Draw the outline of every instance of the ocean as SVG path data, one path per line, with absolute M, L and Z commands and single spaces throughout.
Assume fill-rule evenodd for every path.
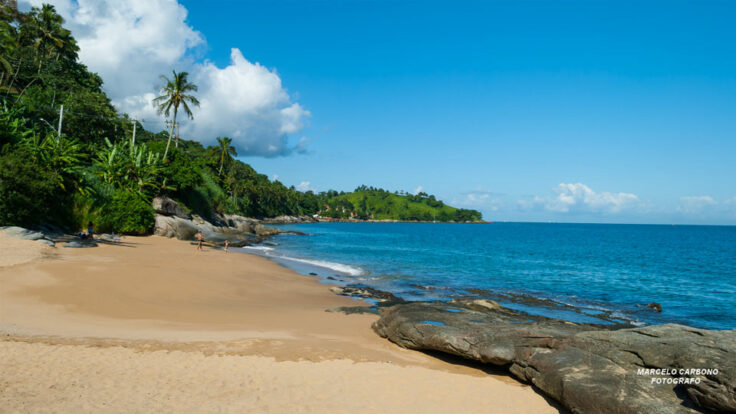
M 527 223 L 460 224 L 442 223 L 311 223 L 277 226 L 282 229 L 304 232 L 309 236 L 283 234 L 270 239 L 263 245 L 244 249 L 270 258 L 305 275 L 314 274 L 326 283 L 363 285 L 390 292 L 406 300 L 450 300 L 457 297 L 489 298 L 515 310 L 579 322 L 645 324 L 678 323 L 708 329 L 736 329 L 736 226 L 693 226 Z M 661 305 L 662 313 L 646 305 L 655 302 Z

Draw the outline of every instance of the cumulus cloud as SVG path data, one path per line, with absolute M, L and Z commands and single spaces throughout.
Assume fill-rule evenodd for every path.
M 198 137 L 204 137 L 203 141 L 212 142 L 216 136 L 225 135 L 231 137 L 239 153 L 270 156 L 285 155 L 295 150 L 304 151 L 306 138 L 292 148 L 288 143 L 288 135 L 299 131 L 304 125 L 304 119 L 310 115 L 299 103 L 292 103 L 277 74 L 257 63 L 253 63 L 244 58 L 240 50 L 233 48 L 231 52 L 231 60 L 230 65 L 222 69 L 210 62 L 195 66 L 193 81 L 200 87 L 199 98 L 201 104 L 199 108 L 194 109 L 195 122 L 191 122 L 182 128 L 187 135 Z
M 44 3 L 54 4 L 80 45 L 80 60 L 93 71 L 99 73 L 105 82 L 104 88 L 118 109 L 140 119 L 145 119 L 149 128 L 162 129 L 163 121 L 151 103 L 161 85 L 160 74 L 171 77 L 171 70 L 189 71 L 191 80 L 199 86 L 198 97 L 202 105 L 194 111 L 195 120 L 191 122 L 179 116 L 182 135 L 211 145 L 217 136 L 230 136 L 240 155 L 276 156 L 307 152 L 308 138 L 302 137 L 294 146 L 289 143 L 288 135 L 298 133 L 303 127 L 310 113 L 298 103 L 292 102 L 277 73 L 259 64 L 248 61 L 238 48 L 231 49 L 229 65 L 221 69 L 211 62 L 195 63 L 196 53 L 205 43 L 204 36 L 186 22 L 187 10 L 175 0 L 122 0 L 110 1 L 88 0 L 30 0 L 25 4 L 39 7 Z
M 309 191 L 314 191 L 312 187 L 311 189 L 311 185 L 310 181 L 303 181 L 298 185 L 296 186 L 296 190 L 304 192 Z
M 640 204 L 639 198 L 635 194 L 619 192 L 620 193 L 602 192 L 597 192 L 586 185 L 581 183 L 560 183 L 553 191 L 556 195 L 552 197 L 542 197 L 536 196 L 531 200 L 520 200 L 519 205 L 522 209 L 541 208 L 553 212 L 561 213 L 578 212 L 592 212 L 617 213 L 627 209 L 634 208 Z
M 705 195 L 703 196 L 686 196 L 680 198 L 680 203 L 677 208 L 677 211 L 682 212 L 680 213 L 690 214 L 702 212 L 703 210 L 716 205 L 717 203 L 713 197 Z

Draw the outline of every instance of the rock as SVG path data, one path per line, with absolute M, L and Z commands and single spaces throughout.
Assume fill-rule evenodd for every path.
M 457 304 L 466 307 L 470 309 L 481 311 L 499 311 L 507 313 L 514 313 L 514 312 L 501 306 L 500 304 L 495 301 L 487 299 L 454 299 L 449 302 L 455 304 Z
M 649 308 L 659 313 L 663 312 L 662 311 L 662 305 L 656 302 L 652 302 L 645 305 Z
M 405 302 L 404 300 L 395 296 L 391 293 L 360 285 L 349 285 L 344 287 L 336 286 L 330 287 L 330 291 L 336 294 L 345 296 L 358 297 L 374 300 L 381 303 L 400 303 Z
M 40 243 L 53 247 L 55 246 L 55 243 L 53 241 L 45 239 L 38 239 L 37 241 Z
M 191 219 L 192 215 L 183 208 L 175 201 L 168 197 L 164 196 L 156 197 L 152 200 L 152 206 L 156 213 L 161 214 L 167 216 L 172 216 L 179 217 L 185 219 Z
M 312 276 L 318 276 L 318 274 L 313 272 L 310 272 L 309 275 Z
M 448 304 L 416 302 L 385 308 L 380 319 L 372 327 L 378 334 L 405 348 L 440 351 L 507 368 L 515 377 L 533 384 L 543 393 L 557 400 L 574 413 L 690 413 L 706 410 L 721 412 L 736 412 L 736 331 L 710 331 L 678 325 L 662 325 L 637 328 L 608 327 L 601 325 L 570 324 L 554 319 L 512 313 L 497 309 L 477 310 L 456 304 L 448 311 Z M 718 374 L 696 375 L 650 375 L 638 369 L 664 369 L 699 368 L 718 369 Z M 680 381 L 678 377 L 699 379 L 701 383 L 673 384 L 666 381 Z M 663 383 L 652 383 L 652 377 L 663 378 Z
M 93 242 L 89 241 L 79 242 L 81 241 L 71 241 L 66 243 L 65 243 L 63 247 L 66 248 L 84 248 L 97 247 L 97 244 Z
M 8 226 L 10 227 L 5 227 L 0 230 L 5 236 L 16 238 L 30 240 L 37 240 L 45 238 L 45 236 L 43 233 L 26 229 L 21 227 L 13 226 Z
M 281 233 L 281 231 L 277 229 L 272 227 L 268 227 L 260 223 L 256 223 L 253 228 L 253 230 L 257 236 L 262 237 L 266 237 Z
M 262 220 L 263 223 L 268 224 L 294 224 L 311 222 L 315 222 L 316 220 L 315 218 L 308 216 L 288 216 L 285 215 L 272 218 L 266 218 Z
M 175 237 L 180 240 L 192 240 L 200 229 L 193 221 L 174 216 L 166 216 L 158 214 L 155 216 L 154 233 L 156 235 L 166 237 Z

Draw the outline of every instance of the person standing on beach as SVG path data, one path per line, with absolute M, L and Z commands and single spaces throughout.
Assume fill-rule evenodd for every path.
M 228 253 L 229 245 L 229 241 L 230 240 L 226 239 L 224 245 L 224 249 L 225 253 Z
M 196 234 L 196 237 L 198 241 L 197 250 L 202 250 L 203 238 L 201 231 Z

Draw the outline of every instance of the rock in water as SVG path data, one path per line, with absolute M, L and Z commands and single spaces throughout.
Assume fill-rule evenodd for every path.
M 645 305 L 649 308 L 659 313 L 663 312 L 662 311 L 662 305 L 656 302 L 652 302 Z
M 718 412 L 736 412 L 736 331 L 712 331 L 671 324 L 636 328 L 614 329 L 599 325 L 570 324 L 560 320 L 519 314 L 494 309 L 476 310 L 467 307 L 450 311 L 444 303 L 415 302 L 388 307 L 372 327 L 378 334 L 406 348 L 441 351 L 479 361 L 505 367 L 517 378 L 531 383 L 575 413 L 692 413 L 707 410 Z M 688 372 L 683 369 L 711 369 L 709 372 Z

